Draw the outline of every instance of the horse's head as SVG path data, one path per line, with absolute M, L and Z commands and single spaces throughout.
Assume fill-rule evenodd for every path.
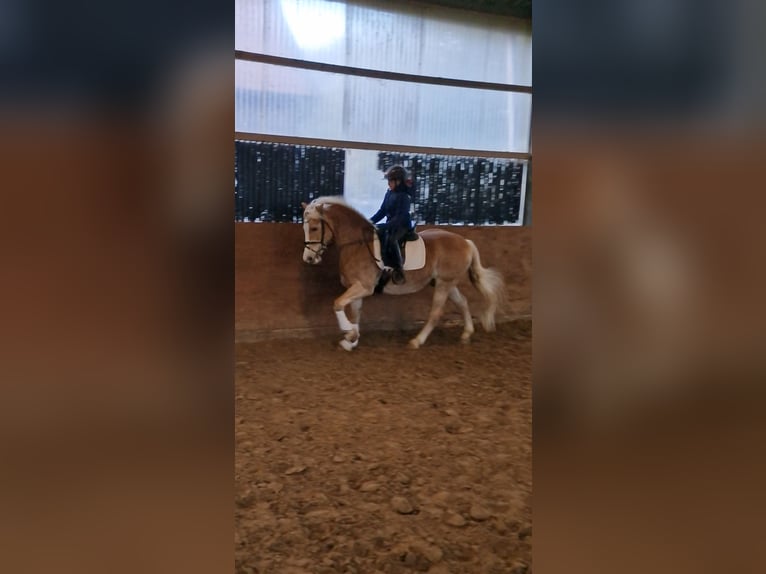
M 310 204 L 302 203 L 304 210 L 303 218 L 304 222 L 304 248 L 302 257 L 304 262 L 312 264 L 317 264 L 321 262 L 323 254 L 332 240 L 332 231 L 325 218 L 322 205 L 314 202 Z

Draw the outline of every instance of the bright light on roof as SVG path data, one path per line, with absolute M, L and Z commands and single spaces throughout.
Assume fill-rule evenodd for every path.
M 303 49 L 317 49 L 325 47 L 343 38 L 345 34 L 345 4 L 334 2 L 319 2 L 315 0 L 280 0 L 282 11 L 295 41 Z

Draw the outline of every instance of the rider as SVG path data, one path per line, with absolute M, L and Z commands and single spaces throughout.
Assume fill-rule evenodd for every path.
M 412 223 L 410 218 L 411 188 L 407 184 L 408 180 L 406 171 L 401 165 L 395 165 L 385 173 L 385 177 L 388 181 L 388 188 L 380 208 L 370 219 L 374 224 L 386 216 L 386 222 L 378 226 L 383 232 L 384 242 L 384 262 L 393 262 L 392 280 L 394 284 L 400 284 L 405 282 L 402 266 L 402 258 L 399 245 L 401 239 L 412 230 Z

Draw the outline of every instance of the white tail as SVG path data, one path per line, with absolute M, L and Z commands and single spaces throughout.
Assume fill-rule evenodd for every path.
M 499 306 L 504 303 L 506 296 L 506 292 L 504 280 L 502 274 L 496 270 L 491 268 L 486 268 L 481 265 L 479 252 L 474 242 L 470 240 L 466 240 L 471 249 L 472 255 L 469 271 L 470 280 L 483 296 L 487 302 L 487 306 L 480 318 L 483 328 L 487 331 L 495 331 L 495 314 Z

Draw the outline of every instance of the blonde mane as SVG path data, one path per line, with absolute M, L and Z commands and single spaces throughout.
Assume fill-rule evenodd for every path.
M 365 222 L 372 226 L 367 217 L 349 204 L 348 203 L 343 196 L 322 196 L 314 199 L 309 205 L 309 207 L 325 204 L 337 205 L 343 207 L 352 214 L 360 218 Z

